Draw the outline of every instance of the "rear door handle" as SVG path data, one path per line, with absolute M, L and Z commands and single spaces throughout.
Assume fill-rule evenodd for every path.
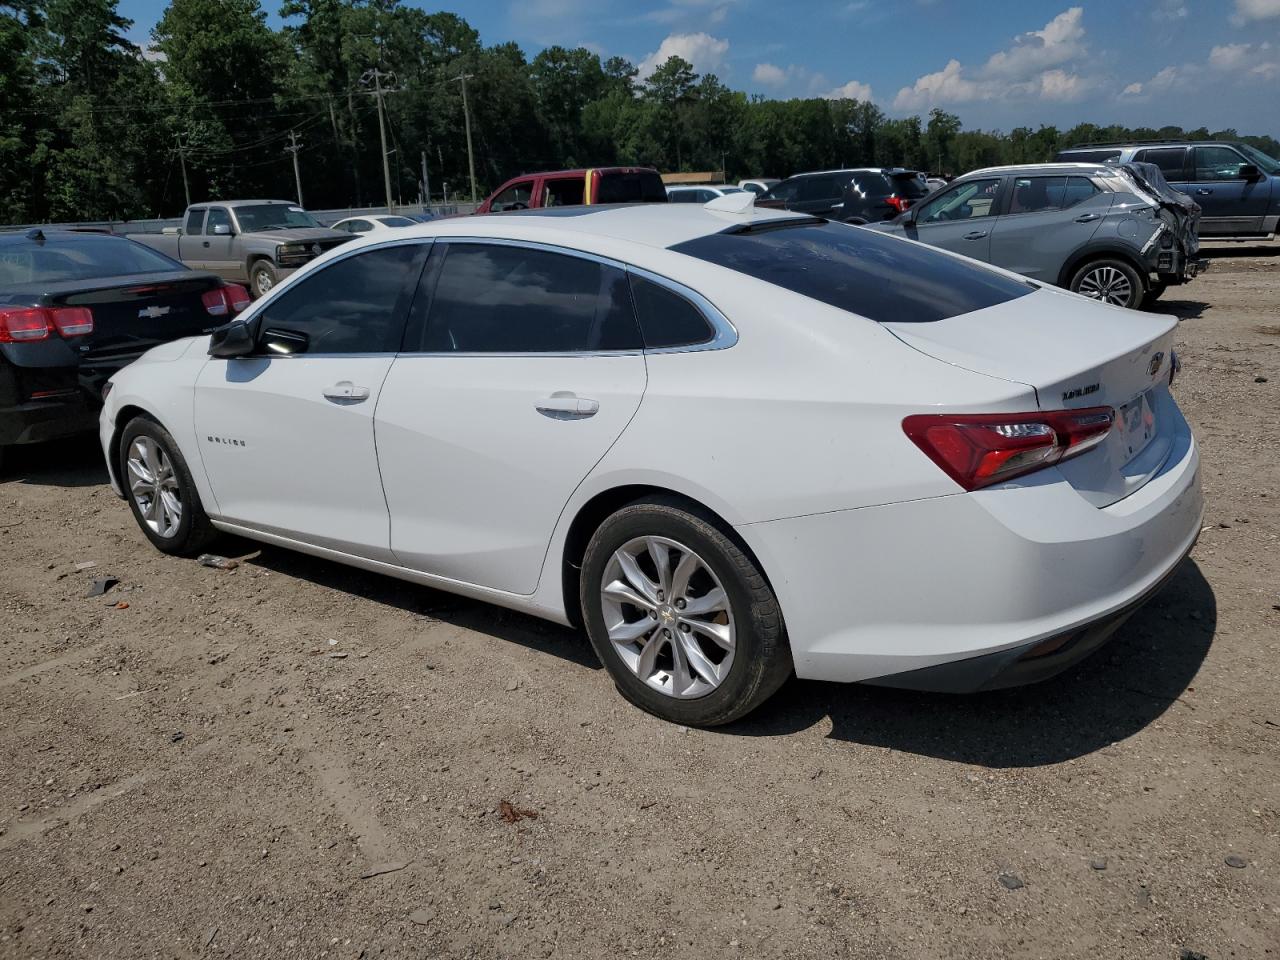
M 1088 213 L 1075 218 L 1075 222 L 1080 223 L 1086 223 L 1094 221 L 1100 218 L 1100 214 L 1094 213 Z
M 350 381 L 343 380 L 325 388 L 322 392 L 326 399 L 339 403 L 358 403 L 367 400 L 371 394 L 369 388 L 355 385 Z
M 1199 188 L 1195 191 L 1197 195 L 1210 195 L 1214 192 L 1212 188 Z
M 595 415 L 599 409 L 599 402 L 593 399 L 581 398 L 569 392 L 559 392 L 537 402 L 536 407 L 538 412 L 550 418 L 563 420 L 574 419 L 584 419 Z
M 963 236 L 963 239 L 968 240 L 976 240 L 984 238 L 988 236 L 988 231 L 975 231 Z
M 202 245 L 205 249 L 206 248 L 210 247 L 210 242 L 208 241 L 202 241 Z

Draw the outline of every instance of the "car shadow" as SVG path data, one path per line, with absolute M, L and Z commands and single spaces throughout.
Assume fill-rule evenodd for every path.
M 1162 299 L 1152 304 L 1147 308 L 1149 312 L 1176 316 L 1179 320 L 1198 319 L 1202 317 L 1207 310 L 1212 309 L 1212 305 L 1206 302 L 1193 300 Z
M 1053 764 L 1083 756 L 1137 733 L 1169 710 L 1195 713 L 1193 681 L 1209 650 L 1216 628 L 1216 602 L 1211 588 L 1194 561 L 1187 560 L 1159 594 L 1137 612 L 1103 648 L 1063 674 L 1034 686 L 965 696 L 918 693 L 877 687 L 792 680 L 770 701 L 739 723 L 718 729 L 738 736 L 785 736 L 829 719 L 831 739 L 993 768 L 1019 768 Z
M 79 488 L 106 484 L 109 480 L 101 446 L 96 435 L 86 434 L 59 440 L 6 448 L 0 471 L 0 481 L 16 481 L 24 484 Z
M 261 554 L 250 562 L 274 573 L 308 581 L 327 588 L 356 596 L 428 619 L 444 622 L 560 658 L 582 667 L 601 669 L 601 665 L 583 632 L 525 614 L 314 556 L 238 538 L 228 538 L 216 548 L 228 556 L 238 556 L 260 550 Z
M 1211 259 L 1241 257 L 1275 257 L 1280 256 L 1280 244 L 1273 243 L 1265 244 L 1257 243 L 1251 244 L 1247 242 L 1226 244 L 1220 246 L 1208 247 L 1204 246 L 1202 237 L 1202 245 L 1199 252 L 1199 256 Z

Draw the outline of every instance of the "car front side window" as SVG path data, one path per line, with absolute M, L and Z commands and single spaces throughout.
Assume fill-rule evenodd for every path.
M 480 243 L 449 243 L 434 286 L 420 350 L 427 353 L 552 354 L 639 350 L 642 344 L 628 290 L 625 272 L 592 259 L 514 244 Z
M 1196 181 L 1222 181 L 1239 179 L 1240 168 L 1247 162 L 1238 152 L 1231 148 L 1219 146 L 1195 147 L 1194 152 Z
M 953 187 L 924 205 L 917 219 L 918 224 L 926 224 L 965 220 L 988 216 L 994 213 L 994 203 L 1000 181 L 993 178 L 968 181 Z
M 491 206 L 492 211 L 499 212 L 506 210 L 525 209 L 529 207 L 532 195 L 533 181 L 522 181 L 502 191 L 494 200 Z
M 260 353 L 268 355 L 307 354 L 343 355 L 394 352 L 398 345 L 400 330 L 399 320 L 420 260 L 421 244 L 400 244 L 365 251 L 333 262 L 302 278 L 267 304 L 258 319 Z

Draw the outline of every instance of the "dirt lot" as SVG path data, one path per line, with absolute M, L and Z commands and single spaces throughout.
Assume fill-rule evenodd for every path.
M 1256 958 L 1280 956 L 1280 247 L 1235 249 L 1162 306 L 1183 318 L 1178 347 L 1186 368 L 1175 389 L 1202 442 L 1208 514 L 1200 544 L 1167 589 L 1090 662 L 1039 688 L 962 699 L 795 681 L 748 722 L 714 732 L 681 730 L 640 714 L 617 697 L 582 636 L 535 620 L 271 548 L 232 573 L 155 553 L 107 487 L 93 444 L 67 444 L 19 458 L 0 491 L 0 957 L 495 957 Z M 92 577 L 120 578 L 106 598 L 85 598 Z

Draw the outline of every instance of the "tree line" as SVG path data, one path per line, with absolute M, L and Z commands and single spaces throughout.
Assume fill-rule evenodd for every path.
M 306 204 L 315 208 L 380 205 L 385 198 L 376 90 L 382 89 L 393 199 L 413 203 L 421 193 L 424 156 L 432 197 L 470 195 L 462 85 L 470 112 L 478 189 L 481 195 L 512 175 L 539 169 L 624 163 L 652 166 L 664 171 L 723 170 L 730 179 L 844 166 L 890 165 L 955 174 L 986 165 L 1046 161 L 1064 145 L 1101 140 L 1238 137 L 1234 130 L 1096 126 L 1015 128 L 1008 132 L 963 129 L 959 116 L 935 108 L 927 117 L 891 118 L 870 101 L 749 97 L 674 56 L 644 79 L 627 60 L 553 45 L 529 59 L 515 42 L 486 46 L 464 18 L 449 12 L 428 13 L 395 0 L 282 0 L 280 29 L 273 29 L 258 0 L 170 0 L 145 49 L 131 41 L 115 0 L 0 0 L 0 222 L 15 223 L 173 216 L 191 199 L 294 196 L 291 144 L 296 142 Z M 1275 156 L 1280 143 L 1269 135 L 1242 138 Z

